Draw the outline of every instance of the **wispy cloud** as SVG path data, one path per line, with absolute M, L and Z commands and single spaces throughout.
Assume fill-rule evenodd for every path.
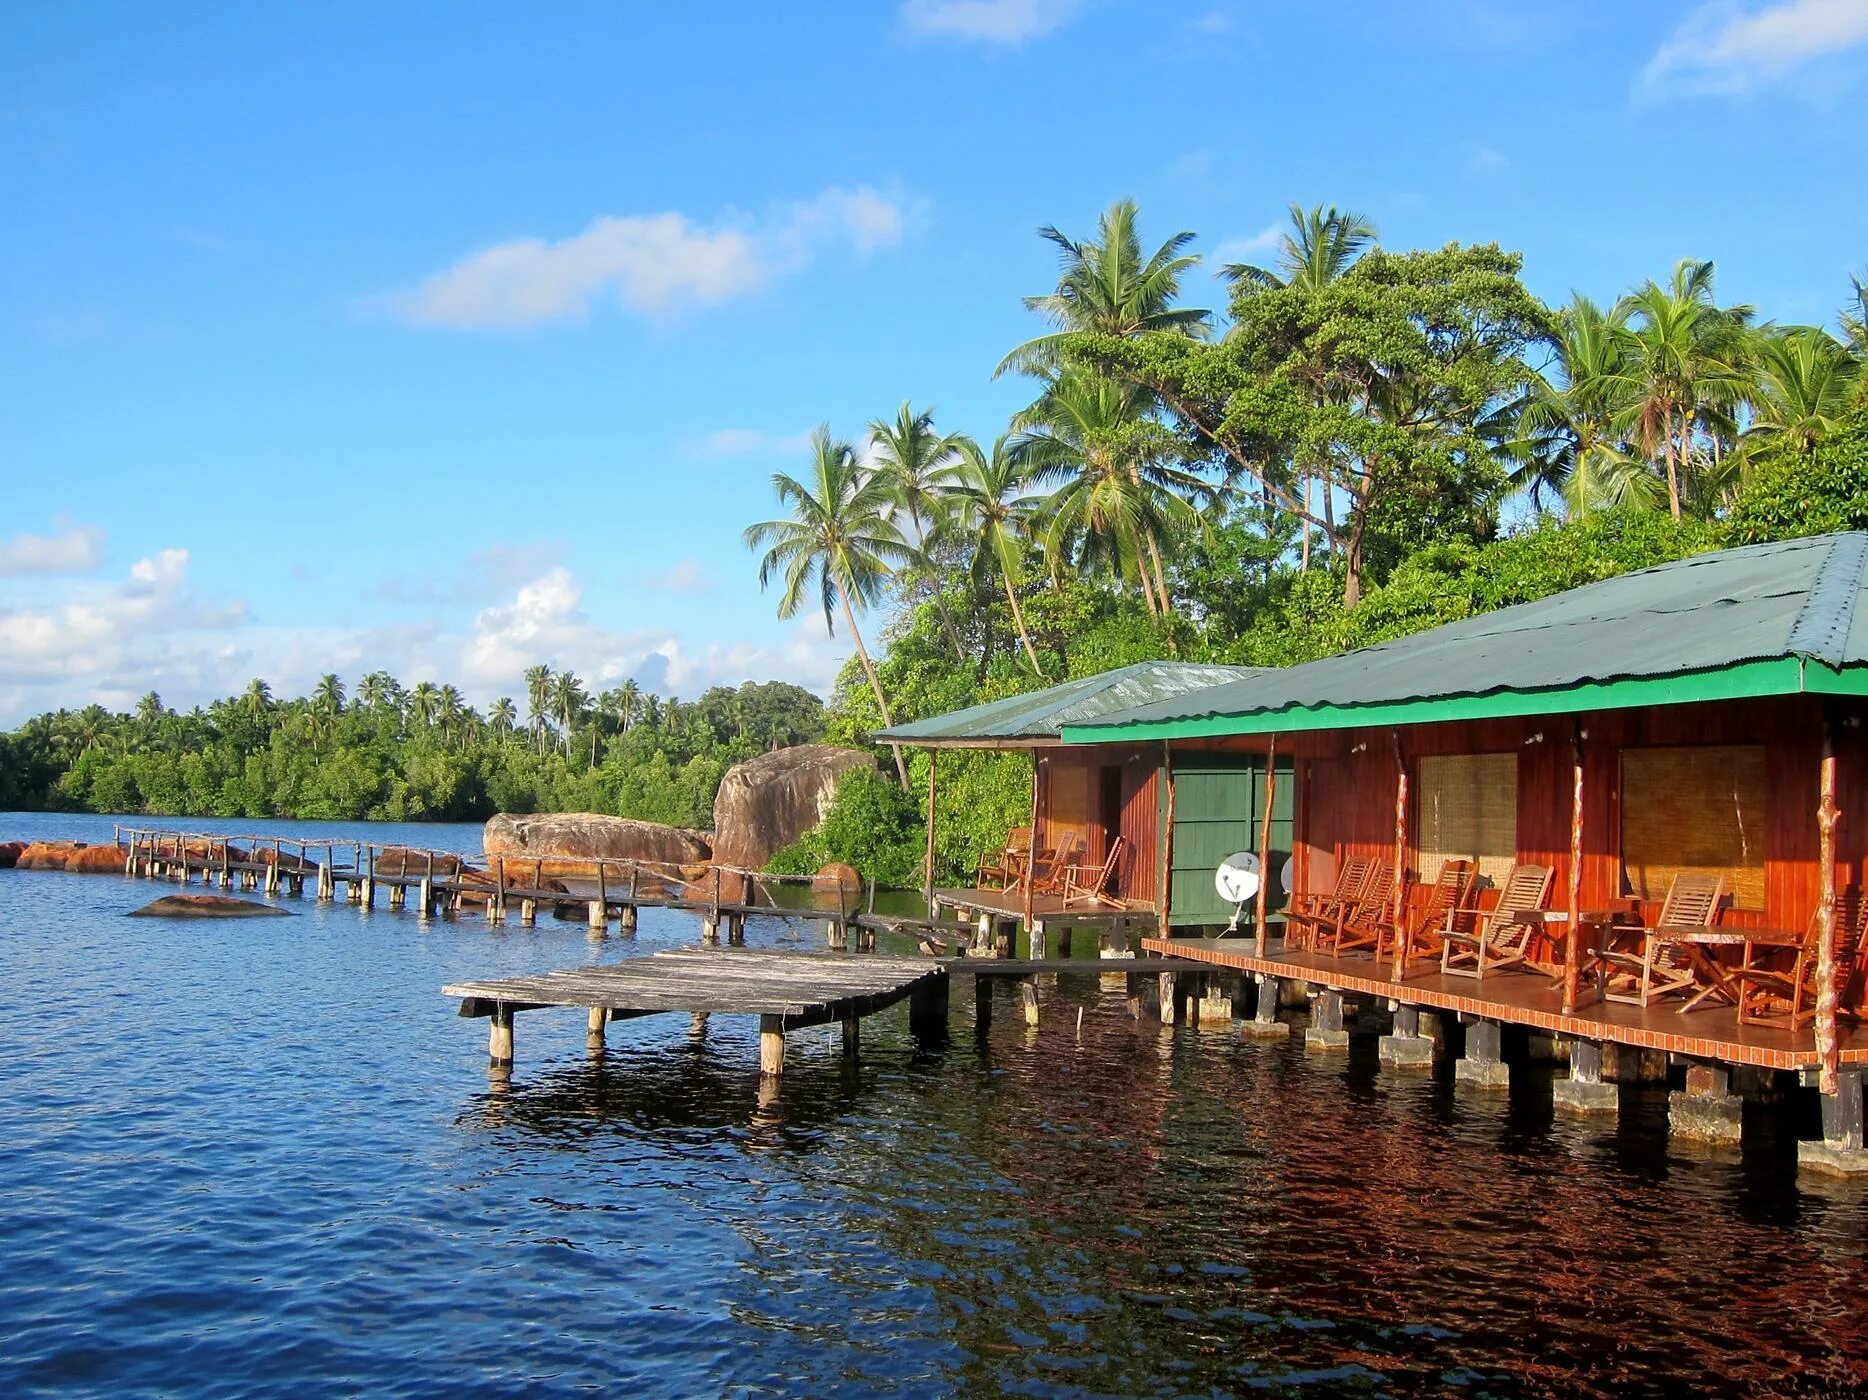
M 1051 33 L 1071 19 L 1082 8 L 1083 0 L 905 0 L 900 11 L 900 23 L 909 34 L 917 37 L 971 41 L 1013 47 Z
M 1245 261 L 1276 249 L 1288 226 L 1282 221 L 1276 221 L 1255 234 L 1224 240 L 1215 246 L 1208 261 L 1216 273 L 1225 265 Z
M 1661 46 L 1642 72 L 1638 89 L 1649 98 L 1680 94 L 1737 94 L 1767 85 L 1816 60 L 1848 51 L 1868 42 L 1868 4 L 1861 0 L 1783 0 L 1762 6 L 1742 6 L 1731 0 L 1715 0 L 1692 13 Z
M 22 533 L 0 543 L 0 576 L 12 576 L 86 572 L 96 567 L 101 558 L 102 532 L 92 527 L 75 527 L 50 535 Z
M 411 289 L 380 301 L 390 313 L 412 324 L 456 330 L 504 330 L 586 318 L 606 297 L 627 313 L 661 320 L 688 310 L 717 306 L 755 293 L 776 280 L 802 270 L 827 248 L 844 247 L 861 256 L 900 242 L 912 210 L 905 201 L 865 187 L 827 189 L 814 198 L 780 207 L 757 219 L 731 214 L 712 224 L 697 223 L 680 212 L 600 217 L 579 234 L 560 239 L 523 238 L 496 244 L 469 254 Z
M 660 573 L 645 575 L 641 581 L 644 588 L 651 591 L 675 594 L 697 594 L 711 592 L 714 586 L 713 580 L 696 560 L 686 559 L 678 562 L 671 568 Z
M 678 446 L 684 456 L 698 460 L 722 460 L 754 458 L 792 457 L 808 450 L 812 431 L 806 429 L 791 433 L 778 433 L 756 428 L 728 427 L 685 439 Z

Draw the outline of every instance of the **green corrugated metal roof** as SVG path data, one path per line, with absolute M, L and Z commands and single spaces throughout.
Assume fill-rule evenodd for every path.
M 1868 560 L 1868 533 L 1848 532 L 1708 553 L 1618 577 L 1363 649 L 1140 706 L 1093 722 L 1066 721 L 1066 742 L 1103 742 L 1536 713 L 1803 691 L 1862 693 L 1868 686 L 1868 607 L 1861 606 Z
M 877 735 L 876 739 L 921 745 L 982 746 L 1056 741 L 1065 723 L 1086 723 L 1140 706 L 1266 673 L 1259 668 L 1171 662 L 1144 662 L 912 723 L 898 725 Z

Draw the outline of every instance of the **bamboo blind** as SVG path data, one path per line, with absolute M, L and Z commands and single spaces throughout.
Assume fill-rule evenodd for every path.
M 1726 875 L 1734 909 L 1764 909 L 1765 748 L 1758 745 L 1631 749 L 1621 752 L 1622 859 L 1626 892 L 1647 900 L 1663 900 L 1674 875 L 1687 872 Z
M 1043 840 L 1054 848 L 1063 832 L 1073 831 L 1088 840 L 1091 768 L 1083 765 L 1053 762 L 1046 765 L 1049 786 L 1046 797 Z
M 1517 858 L 1517 756 L 1514 752 L 1426 756 L 1418 764 L 1418 871 L 1422 881 L 1436 880 L 1444 860 L 1466 858 L 1477 860 L 1479 873 L 1501 886 Z

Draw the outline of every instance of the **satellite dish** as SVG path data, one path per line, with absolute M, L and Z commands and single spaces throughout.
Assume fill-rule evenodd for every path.
M 1282 892 L 1288 895 L 1294 890 L 1294 857 L 1287 857 L 1281 868 L 1279 879 Z
M 1255 896 L 1260 888 L 1261 874 L 1258 856 L 1252 852 L 1240 852 L 1227 856 L 1216 869 L 1214 879 L 1215 888 L 1220 898 L 1230 903 L 1241 904 Z

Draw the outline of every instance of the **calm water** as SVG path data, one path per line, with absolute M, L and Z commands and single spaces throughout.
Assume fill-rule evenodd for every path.
M 114 878 L 0 872 L 6 1150 L 0 1153 L 0 1384 L 6 1391 L 244 1394 L 567 1392 L 604 1388 L 663 1394 L 870 1393 L 1212 1394 L 1259 1387 L 1398 1394 L 1677 1393 L 1681 1388 L 1825 1393 L 1868 1381 L 1864 1195 L 1794 1184 L 1791 1112 L 1758 1115 L 1743 1156 L 1694 1157 L 1667 1149 L 1662 1093 L 1630 1090 L 1618 1129 L 1556 1122 L 1528 1067 L 1507 1106 L 1437 1081 L 1378 1075 L 1366 1038 L 1346 1060 L 1139 1021 L 1093 977 L 1064 978 L 1035 1033 L 1004 1003 L 986 1043 L 976 1042 L 965 982 L 956 984 L 951 1049 L 915 1056 L 902 1007 L 867 1024 L 861 1068 L 842 1067 L 831 1029 L 795 1034 L 780 1101 L 760 1107 L 752 1024 L 720 1017 L 700 1043 L 677 1017 L 619 1023 L 600 1062 L 586 1056 L 582 1015 L 542 1010 L 517 1019 L 517 1072 L 503 1093 L 488 1086 L 484 1021 L 461 1021 L 437 988 L 460 976 L 527 972 L 694 940 L 693 919 L 647 910 L 633 942 L 546 920 L 532 932 L 288 900 L 292 920 L 175 922 L 121 918 L 162 887 Z M 108 820 L 0 816 L 0 834 L 109 836 Z M 373 828 L 377 838 L 475 850 L 479 828 Z M 752 925 L 749 942 L 784 943 L 783 925 Z

